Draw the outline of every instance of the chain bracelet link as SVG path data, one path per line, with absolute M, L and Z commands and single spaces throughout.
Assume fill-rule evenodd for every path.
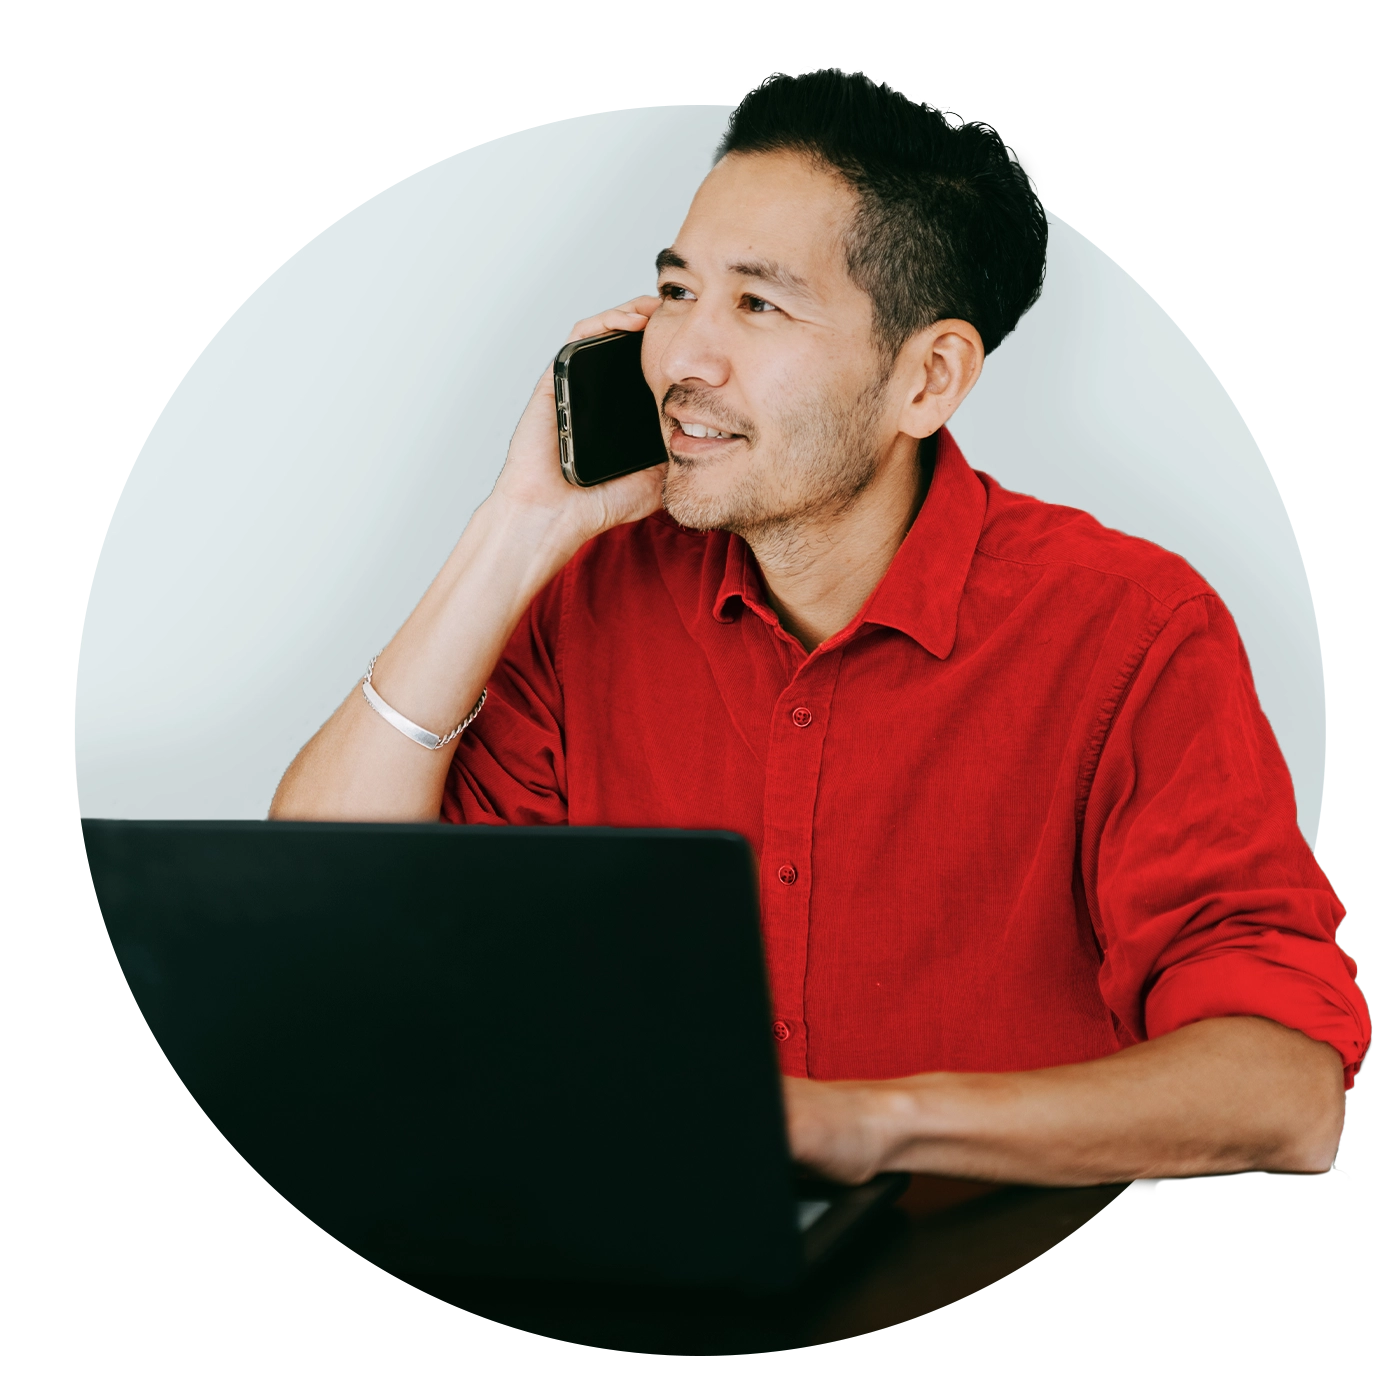
M 361 683 L 362 692 L 372 708 L 396 729 L 421 747 L 436 751 L 456 740 L 478 716 L 487 700 L 487 690 L 485 689 L 467 716 L 446 735 L 439 736 L 413 723 L 387 703 L 372 686 L 373 669 L 381 654 L 377 652 L 370 662 Z

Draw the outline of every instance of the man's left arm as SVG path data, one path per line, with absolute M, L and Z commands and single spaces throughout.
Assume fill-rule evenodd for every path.
M 1241 1016 L 1206 1019 L 1088 1063 L 1006 1073 L 934 1073 L 887 1081 L 785 1080 L 790 1145 L 796 1159 L 837 1180 L 860 1182 L 881 1171 L 898 1170 L 999 1181 L 1062 1185 L 1247 1171 L 1320 1172 L 1330 1169 L 1343 1122 L 1343 1066 L 1335 1049 L 1264 1018 Z
M 880 1169 L 903 1169 L 1022 1182 L 1062 1184 L 1254 1170 L 1317 1172 L 1331 1166 L 1342 1127 L 1343 1097 L 1370 1039 L 1369 1018 L 1349 961 L 1334 940 L 1343 909 L 1299 832 L 1289 772 L 1258 701 L 1234 621 L 1216 596 L 1205 592 L 1174 608 L 1145 638 L 1141 662 L 1114 699 L 1111 724 L 1085 776 L 1080 869 L 1085 906 L 1102 951 L 1099 990 L 1125 1049 L 1092 1062 L 994 1073 L 940 1073 L 881 1083 L 787 1082 L 790 1137 L 797 1158 L 840 1179 L 861 1179 Z

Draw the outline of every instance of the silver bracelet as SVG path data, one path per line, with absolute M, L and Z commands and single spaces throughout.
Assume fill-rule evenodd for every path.
M 460 736 L 480 713 L 486 701 L 487 693 L 485 689 L 468 715 L 448 734 L 439 736 L 416 725 L 387 703 L 375 690 L 371 683 L 374 666 L 378 659 L 378 653 L 371 660 L 362 681 L 361 690 L 371 708 L 408 739 L 425 748 L 432 750 L 441 749 Z

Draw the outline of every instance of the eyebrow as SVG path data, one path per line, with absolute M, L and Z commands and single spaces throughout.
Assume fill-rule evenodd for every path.
M 729 271 L 742 277 L 750 277 L 798 294 L 809 294 L 811 289 L 806 280 L 780 264 L 768 259 L 760 259 L 756 261 L 729 264 Z M 672 248 L 667 247 L 656 256 L 656 266 L 658 273 L 666 269 L 688 270 L 689 266 L 686 260 Z

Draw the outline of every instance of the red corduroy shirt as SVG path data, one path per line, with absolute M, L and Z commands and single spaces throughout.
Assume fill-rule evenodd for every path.
M 591 540 L 533 602 L 489 682 L 489 701 L 455 754 L 442 806 L 447 821 L 730 829 L 754 848 L 779 1061 L 784 1073 L 822 1078 L 885 1078 L 936 1070 L 1012 1070 L 1087 1060 L 1210 1016 L 1263 1015 L 1337 1048 L 1349 1082 L 1369 1043 L 1368 1011 L 1334 933 L 1344 911 L 1298 830 L 1290 775 L 1259 705 L 1237 629 L 1221 600 L 1181 558 L 1075 511 L 1009 492 L 971 468 L 944 429 L 926 501 L 884 578 L 851 624 L 808 654 L 778 623 L 751 550 L 736 535 L 685 531 L 662 513 Z

